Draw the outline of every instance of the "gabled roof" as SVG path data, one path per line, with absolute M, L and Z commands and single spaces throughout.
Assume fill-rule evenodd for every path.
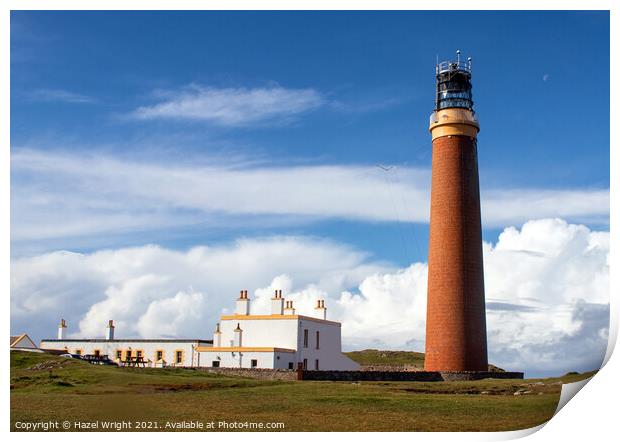
M 38 348 L 36 344 L 32 340 L 25 332 L 24 334 L 16 336 L 10 336 L 10 348 Z

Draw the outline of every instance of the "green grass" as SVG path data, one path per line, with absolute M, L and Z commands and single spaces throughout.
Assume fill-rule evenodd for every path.
M 409 351 L 393 351 L 370 349 L 348 352 L 344 354 L 356 362 L 362 365 L 410 365 L 423 368 L 424 360 L 424 353 Z
M 82 361 L 38 354 L 11 352 L 11 420 L 13 430 L 15 422 L 122 420 L 142 420 L 157 421 L 162 428 L 166 421 L 176 422 L 194 420 L 205 422 L 215 421 L 284 422 L 286 431 L 495 431 L 527 428 L 546 422 L 552 415 L 559 399 L 560 381 L 571 382 L 587 377 L 593 373 L 542 380 L 539 386 L 536 380 L 486 380 L 471 382 L 445 382 L 429 383 L 407 382 L 322 382 L 266 381 L 210 374 L 194 370 L 132 369 L 90 365 Z M 529 390 L 529 394 L 515 396 L 514 391 Z
M 425 354 L 420 352 L 408 351 L 377 350 L 375 349 L 364 349 L 366 350 L 348 352 L 344 354 L 361 365 L 366 367 L 371 365 L 378 366 L 387 365 L 398 366 L 407 365 L 416 369 L 423 370 Z M 505 371 L 503 370 L 489 363 L 489 371 Z

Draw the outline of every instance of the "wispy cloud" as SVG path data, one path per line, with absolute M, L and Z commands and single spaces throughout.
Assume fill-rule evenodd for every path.
M 35 89 L 37 90 L 30 91 L 24 94 L 29 100 L 39 102 L 61 102 L 79 104 L 95 103 L 97 101 L 95 98 L 85 95 L 76 93 L 61 89 Z
M 149 106 L 141 106 L 130 114 L 134 118 L 143 120 L 162 119 L 191 120 L 203 121 L 222 126 L 244 126 L 262 123 L 287 121 L 301 114 L 321 107 L 325 102 L 324 97 L 317 91 L 311 88 L 303 89 L 289 89 L 277 86 L 264 88 L 222 88 L 206 87 L 195 83 L 178 91 L 167 91 L 159 93 L 161 101 Z
M 247 225 L 277 226 L 304 223 L 319 219 L 335 218 L 368 222 L 428 222 L 430 173 L 429 169 L 399 168 L 387 172 L 371 165 L 304 165 L 232 164 L 221 159 L 199 164 L 177 161 L 147 162 L 105 155 L 89 156 L 36 150 L 14 149 L 12 156 L 12 240 L 29 240 L 166 228 L 202 223 L 223 227 Z M 488 227 L 499 227 L 518 224 L 528 219 L 543 217 L 560 217 L 581 222 L 607 223 L 609 212 L 609 189 L 497 189 L 482 192 L 483 223 Z

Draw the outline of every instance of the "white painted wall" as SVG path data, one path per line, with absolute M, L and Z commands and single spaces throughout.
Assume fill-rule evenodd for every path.
M 318 370 L 359 370 L 359 365 L 342 354 L 341 347 L 341 331 L 340 324 L 334 322 L 316 321 L 309 317 L 254 319 L 249 316 L 230 319 L 222 319 L 220 323 L 221 337 L 221 347 L 228 347 L 235 346 L 235 330 L 237 323 L 242 330 L 242 347 L 272 347 L 296 350 L 296 353 L 280 353 L 280 359 L 274 358 L 272 366 L 263 368 L 289 368 L 289 362 L 293 362 L 293 368 L 297 368 L 297 363 L 307 360 L 307 370 L 315 370 L 318 359 Z M 221 359 L 220 363 L 222 367 L 240 367 L 239 356 L 225 355 L 220 355 Z M 308 344 L 304 346 L 304 330 L 308 330 Z M 319 348 L 316 344 L 316 335 L 319 331 Z M 241 367 L 246 367 L 242 355 Z M 267 362 L 264 357 L 260 357 L 259 361 Z M 206 365 L 211 366 L 210 362 Z
M 244 347 L 277 347 L 291 349 L 296 349 L 297 345 L 296 333 L 297 319 L 235 319 L 233 320 L 222 320 L 220 323 L 220 329 L 222 333 L 221 346 L 226 347 L 232 346 L 231 342 L 234 342 L 234 330 L 238 324 L 243 331 L 242 342 Z
M 251 363 L 253 359 L 257 361 L 257 366 L 254 368 L 265 369 L 289 369 L 289 363 L 293 363 L 293 367 L 296 368 L 295 359 L 295 354 L 287 352 L 247 351 L 219 351 L 217 352 L 209 351 L 200 352 L 199 359 L 199 366 L 206 367 L 213 367 L 213 361 L 220 361 L 220 367 L 237 368 L 252 368 Z
M 70 353 L 76 353 L 79 349 L 83 355 L 88 354 L 94 354 L 95 350 L 100 350 L 101 355 L 107 355 L 109 359 L 118 362 L 116 353 L 118 350 L 122 351 L 122 359 L 125 360 L 127 351 L 131 351 L 134 358 L 138 350 L 141 350 L 147 365 L 152 367 L 161 366 L 161 362 L 157 363 L 155 359 L 157 350 L 163 350 L 164 353 L 163 358 L 165 366 L 175 366 L 186 367 L 197 366 L 198 353 L 193 349 L 199 341 L 191 342 L 166 341 L 144 342 L 125 340 L 120 341 L 116 340 L 111 341 L 103 340 L 95 342 L 84 342 L 67 339 L 62 341 L 42 341 L 40 345 L 41 349 L 51 349 L 66 350 Z M 175 351 L 182 351 L 182 363 L 176 363 Z

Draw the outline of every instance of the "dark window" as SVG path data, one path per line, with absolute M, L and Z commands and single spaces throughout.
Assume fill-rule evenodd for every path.
M 319 361 L 317 358 L 315 361 L 315 370 L 319 370 Z
M 216 360 L 212 361 L 212 367 L 220 367 L 220 361 Z
M 100 355 L 100 350 L 94 350 L 94 355 L 95 357 L 99 357 Z
M 318 331 L 316 331 L 316 349 L 319 349 L 320 347 L 320 332 Z
M 162 350 L 158 350 L 156 353 L 156 359 L 157 361 L 162 360 L 163 360 L 163 352 Z
M 178 364 L 182 363 L 183 352 L 181 351 L 176 351 L 176 363 Z
M 251 368 L 256 368 L 257 366 L 257 361 L 256 359 L 252 359 L 251 362 Z
M 289 362 L 288 364 L 288 368 L 291 370 L 294 369 L 294 364 L 293 362 Z
M 127 361 L 131 360 L 131 356 L 132 354 L 131 350 L 127 350 L 126 353 L 126 359 Z
M 120 360 L 122 357 L 122 352 L 121 350 L 117 350 L 116 353 L 116 359 Z
M 308 369 L 307 362 L 308 362 L 307 359 L 304 358 L 303 361 L 303 370 L 307 370 Z
M 304 346 L 306 349 L 308 346 L 308 329 L 304 329 L 303 347 Z
M 142 356 L 142 352 L 143 351 L 139 350 L 137 351 L 136 352 L 136 357 L 141 358 Z
M 75 354 L 80 355 L 82 354 L 82 350 L 77 349 L 75 353 Z

